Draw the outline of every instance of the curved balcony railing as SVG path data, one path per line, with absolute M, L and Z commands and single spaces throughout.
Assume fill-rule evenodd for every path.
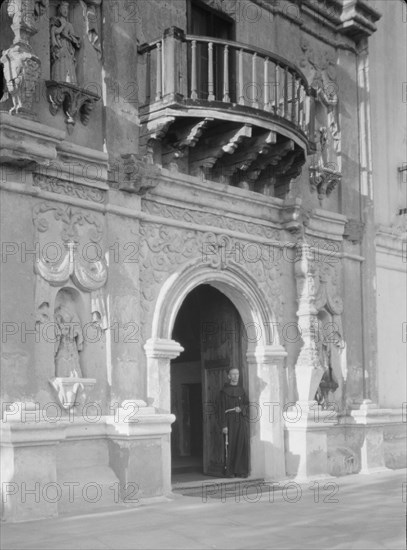
M 171 96 L 185 99 L 189 102 L 210 103 L 219 107 L 225 106 L 225 110 L 232 106 L 256 109 L 259 116 L 265 116 L 294 127 L 308 138 L 313 136 L 313 98 L 306 78 L 299 68 L 276 54 L 238 42 L 195 35 L 186 35 L 177 28 L 166 30 L 163 37 L 139 48 L 139 54 L 145 56 L 146 76 L 146 104 L 160 102 Z

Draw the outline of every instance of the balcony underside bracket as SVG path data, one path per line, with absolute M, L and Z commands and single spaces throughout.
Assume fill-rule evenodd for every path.
M 252 133 L 252 127 L 246 124 L 226 132 L 221 133 L 211 134 L 203 139 L 200 143 L 198 149 L 191 151 L 189 167 L 191 175 L 199 175 L 202 170 L 206 171 L 214 166 L 217 161 L 226 154 L 231 155 L 235 152 L 240 143 L 244 140 L 251 137 Z

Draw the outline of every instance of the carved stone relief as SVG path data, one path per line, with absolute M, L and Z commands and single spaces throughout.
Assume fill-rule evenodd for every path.
M 100 13 L 100 7 L 102 3 L 102 0 L 81 0 L 81 3 L 83 12 L 83 16 L 86 23 L 86 31 L 89 42 L 91 43 L 97 54 L 99 61 L 102 57 L 102 48 L 100 38 L 100 27 L 99 21 L 101 20 Z
M 162 204 L 148 200 L 144 200 L 142 204 L 143 210 L 151 214 L 163 217 L 169 219 L 173 219 L 203 225 L 218 227 L 222 229 L 226 229 L 258 236 L 277 241 L 279 240 L 279 230 L 271 228 L 268 226 L 245 221 L 230 217 L 209 212 L 205 212 L 200 210 L 191 210 L 175 206 Z
M 92 323 L 98 324 L 100 331 L 108 328 L 104 293 L 103 288 L 107 280 L 107 266 L 102 245 L 103 227 L 101 219 L 92 213 L 69 206 L 67 207 L 44 202 L 35 206 L 33 210 L 33 222 L 36 230 L 35 235 L 38 246 L 38 256 L 34 264 L 34 271 L 36 275 L 35 300 L 37 322 L 42 323 L 52 322 L 55 329 L 55 377 L 49 381 L 55 390 L 62 407 L 68 409 L 78 404 L 78 400 L 85 399 L 87 389 L 91 389 L 97 380 L 85 377 L 80 359 L 84 344 L 82 334 L 83 322 L 87 319 L 92 319 Z
M 41 72 L 41 61 L 35 54 L 30 43 L 30 38 L 38 32 L 38 20 L 46 10 L 49 0 L 9 0 L 7 10 L 9 16 L 12 20 L 11 27 L 15 35 L 12 46 L 3 52 L 1 59 L 8 93 L 12 100 L 13 106 L 9 113 L 29 118 L 35 118 L 32 110 L 35 91 Z M 6 95 L 2 100 L 8 99 Z
M 82 83 L 78 83 L 77 74 L 77 54 L 83 45 L 83 40 L 78 30 L 75 29 L 69 19 L 70 2 L 63 0 L 58 4 L 56 15 L 50 18 L 51 81 L 46 81 L 47 91 L 51 114 L 56 115 L 61 107 L 66 117 L 67 129 L 71 133 L 78 117 L 83 125 L 87 125 L 92 111 L 96 103 L 100 98 L 97 94 L 81 88 Z M 82 3 L 85 16 L 86 26 L 88 37 L 95 49 L 101 53 L 96 24 L 96 6 L 101 2 L 89 1 Z
M 46 176 L 48 175 L 33 173 L 33 185 L 36 186 L 45 191 L 76 197 L 98 203 L 104 203 L 105 199 L 105 191 L 96 188 L 90 187 L 76 183 L 74 184 L 56 177 Z
M 117 160 L 110 162 L 109 175 L 113 187 L 132 193 L 139 195 L 144 195 L 149 191 L 155 188 L 159 184 L 160 169 L 146 156 L 144 155 L 130 154 L 122 154 Z
M 55 17 L 51 17 L 50 22 L 51 60 L 51 79 L 61 82 L 68 82 L 73 84 L 77 84 L 76 66 L 76 53 L 81 47 L 81 41 L 78 34 L 69 20 L 69 1 L 61 1 L 57 8 L 57 13 Z
M 253 246 L 260 250 L 262 244 L 250 243 L 233 238 L 227 235 L 217 234 L 211 232 L 207 233 L 154 224 L 142 223 L 140 227 L 141 239 L 141 246 L 140 253 L 142 264 L 140 275 L 141 305 L 143 311 L 142 320 L 145 326 L 151 319 L 155 302 L 162 285 L 169 275 L 193 259 L 201 259 L 202 264 L 213 268 L 215 281 L 217 270 L 228 269 L 229 264 L 238 265 L 242 272 L 248 272 L 257 282 L 279 319 L 282 317 L 283 297 L 280 279 L 281 273 L 277 255 L 271 249 L 257 258 L 248 258 L 248 247 Z M 144 339 L 148 337 L 147 333 L 143 335 Z
M 329 402 L 334 402 L 340 405 L 343 383 L 343 377 L 340 353 L 344 346 L 341 316 L 343 309 L 343 304 L 338 287 L 338 272 L 340 268 L 339 262 L 334 265 L 328 261 L 328 257 L 315 257 L 315 251 L 311 251 L 309 244 L 302 240 L 298 243 L 299 255 L 295 265 L 295 270 L 297 282 L 297 291 L 299 307 L 298 312 L 299 324 L 303 341 L 303 346 L 297 361 L 296 370 L 299 401 L 317 401 L 322 407 L 327 407 Z M 335 393 L 339 388 L 339 394 Z
M 302 39 L 301 44 L 303 56 L 299 64 L 308 74 L 315 97 L 315 122 L 317 149 L 317 153 L 313 156 L 309 170 L 311 190 L 317 191 L 320 202 L 333 191 L 340 182 L 342 177 L 341 170 L 341 136 L 339 124 L 339 105 L 337 77 L 335 56 L 327 51 L 314 52 L 307 39 Z
M 343 311 L 343 302 L 338 289 L 338 276 L 333 266 L 324 262 L 318 262 L 316 266 L 319 284 L 316 294 L 315 303 L 318 313 L 318 350 L 324 371 L 320 385 L 316 393 L 316 400 L 321 406 L 326 408 L 335 403 L 340 407 L 342 403 L 343 377 L 340 360 L 344 345 L 343 333 L 341 316 Z

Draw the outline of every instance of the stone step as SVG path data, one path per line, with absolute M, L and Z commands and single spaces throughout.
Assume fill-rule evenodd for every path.
M 220 499 L 234 497 L 241 495 L 268 492 L 271 486 L 264 482 L 264 478 L 239 478 L 215 478 L 202 481 L 198 481 L 180 482 L 173 485 L 171 492 L 185 496 L 200 497 L 205 499 L 209 498 Z

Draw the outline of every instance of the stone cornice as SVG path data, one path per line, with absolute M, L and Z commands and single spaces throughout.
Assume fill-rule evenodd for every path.
M 375 242 L 377 250 L 383 253 L 391 254 L 402 257 L 403 252 L 403 245 L 406 241 L 406 235 L 402 233 L 396 232 L 392 227 L 381 225 L 377 226 Z
M 372 34 L 376 31 L 376 27 L 375 23 L 380 19 L 381 14 L 370 6 L 368 4 L 365 0 L 343 0 L 343 9 L 341 17 L 341 23 L 338 29 L 341 33 L 351 37 L 353 40 L 357 41 Z
M 346 220 L 347 219 L 345 215 L 340 214 L 326 210 L 318 209 L 314 209 L 309 219 L 309 223 L 305 230 L 305 234 L 336 241 L 342 241 Z
M 8 163 L 23 166 L 33 162 L 42 165 L 46 165 L 57 158 L 57 146 L 65 139 L 66 133 L 35 121 L 20 117 L 11 115 L 5 112 L 0 112 L 0 163 Z
M 333 47 L 357 52 L 354 43 L 364 36 L 369 36 L 376 30 L 375 23 L 382 15 L 362 0 L 293 0 L 286 2 L 279 0 L 252 0 L 270 13 L 277 15 L 299 26 L 306 33 Z M 315 21 L 326 29 L 326 34 L 317 33 L 312 26 L 311 21 Z M 338 40 L 338 34 L 347 41 Z

